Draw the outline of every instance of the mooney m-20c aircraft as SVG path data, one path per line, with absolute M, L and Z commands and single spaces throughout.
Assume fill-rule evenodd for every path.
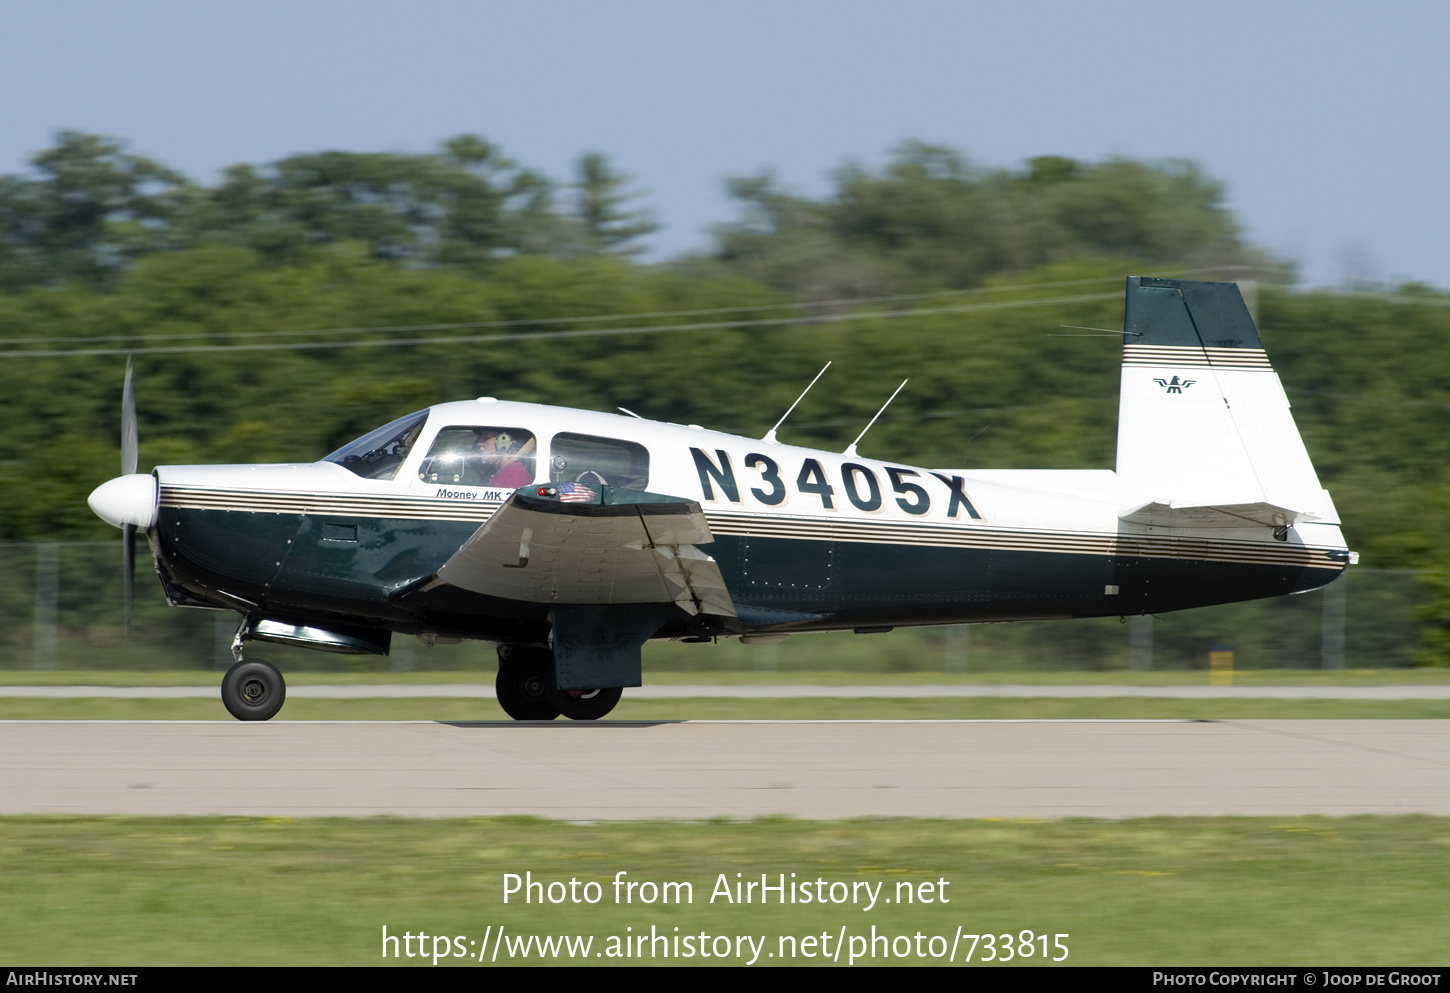
M 493 641 L 498 646 L 498 702 L 516 720 L 599 719 L 642 677 L 641 647 L 649 639 L 769 641 L 800 632 L 888 630 L 896 626 L 1140 614 L 1308 591 L 1333 581 L 1351 561 L 1330 495 L 1321 487 L 1245 304 L 1235 284 L 1134 277 L 1127 280 L 1117 460 L 1115 471 L 931 469 L 784 444 L 645 419 L 487 398 L 445 403 L 399 418 L 312 464 L 157 467 L 152 474 L 136 474 L 135 419 L 128 372 L 122 476 L 100 486 L 89 499 L 97 515 L 126 531 L 128 558 L 135 529 L 145 532 L 165 594 L 173 605 L 233 610 L 242 617 L 221 696 L 234 717 L 265 721 L 281 708 L 286 686 L 274 666 L 242 655 L 251 640 L 340 652 L 387 654 L 393 635 Z

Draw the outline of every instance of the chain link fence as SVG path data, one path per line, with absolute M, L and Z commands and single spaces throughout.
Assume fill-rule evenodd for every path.
M 1052 621 L 901 630 L 886 635 L 800 635 L 780 644 L 747 646 L 731 640 L 712 646 L 653 643 L 646 648 L 646 667 L 658 670 L 723 670 L 952 672 L 1049 670 L 1206 669 L 1210 647 L 1231 646 L 1238 668 L 1384 668 L 1410 666 L 1421 639 L 1416 612 L 1428 593 L 1414 572 L 1353 567 L 1342 580 L 1314 593 L 1144 617 Z M 15 670 L 215 670 L 231 664 L 230 644 L 240 618 L 233 612 L 170 607 L 153 578 L 145 545 L 138 547 L 136 601 L 128 638 L 124 621 L 121 543 L 0 543 L 0 615 L 7 621 L 0 630 L 0 668 Z M 426 647 L 410 637 L 396 636 L 391 657 L 341 656 L 260 644 L 255 651 L 290 669 L 320 671 L 493 670 L 493 646 L 476 642 Z

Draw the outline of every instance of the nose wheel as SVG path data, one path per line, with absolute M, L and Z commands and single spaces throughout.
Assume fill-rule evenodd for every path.
M 237 662 L 229 668 L 222 680 L 221 691 L 222 700 L 229 713 L 239 721 L 266 721 L 277 715 L 285 701 L 285 682 L 280 672 L 268 662 L 259 658 Z

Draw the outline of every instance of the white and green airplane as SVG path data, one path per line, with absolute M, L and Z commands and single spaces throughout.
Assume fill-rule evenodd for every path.
M 1127 284 L 1116 470 L 935 469 L 824 451 L 757 439 L 627 416 L 486 398 L 441 404 L 401 417 L 312 464 L 161 467 L 136 474 L 135 416 L 128 369 L 123 436 L 123 475 L 95 489 L 89 504 L 101 518 L 125 530 L 129 557 L 135 530 L 145 532 L 165 594 L 174 605 L 236 611 L 241 619 L 221 693 L 228 711 L 242 720 L 268 720 L 284 703 L 285 683 L 273 665 L 243 655 L 248 641 L 276 642 L 335 652 L 387 654 L 393 634 L 496 643 L 498 701 L 516 720 L 599 719 L 642 677 L 641 646 L 650 639 L 768 641 L 799 633 L 1034 619 L 1144 614 L 1307 591 L 1332 582 L 1351 561 L 1332 500 L 1321 487 L 1247 309 L 1235 284 L 1132 277 Z

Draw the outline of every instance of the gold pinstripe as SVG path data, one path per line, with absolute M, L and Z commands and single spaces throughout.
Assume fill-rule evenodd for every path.
M 396 519 L 484 521 L 501 505 L 498 501 L 454 501 L 424 498 L 364 497 L 347 495 L 225 490 L 183 487 L 161 487 L 160 507 L 293 514 L 322 513 L 343 516 L 372 517 Z
M 1129 536 L 1075 532 L 1017 531 L 978 526 L 948 527 L 923 524 L 892 524 L 876 522 L 763 519 L 750 515 L 706 514 L 713 534 L 722 535 L 769 537 L 998 550 L 1231 562 L 1266 565 L 1342 569 L 1344 565 L 1328 557 L 1333 550 L 1279 543 L 1187 537 Z
M 1246 370 L 1273 371 L 1264 349 L 1185 346 L 1129 345 L 1123 346 L 1123 366 L 1134 366 L 1207 367 Z

